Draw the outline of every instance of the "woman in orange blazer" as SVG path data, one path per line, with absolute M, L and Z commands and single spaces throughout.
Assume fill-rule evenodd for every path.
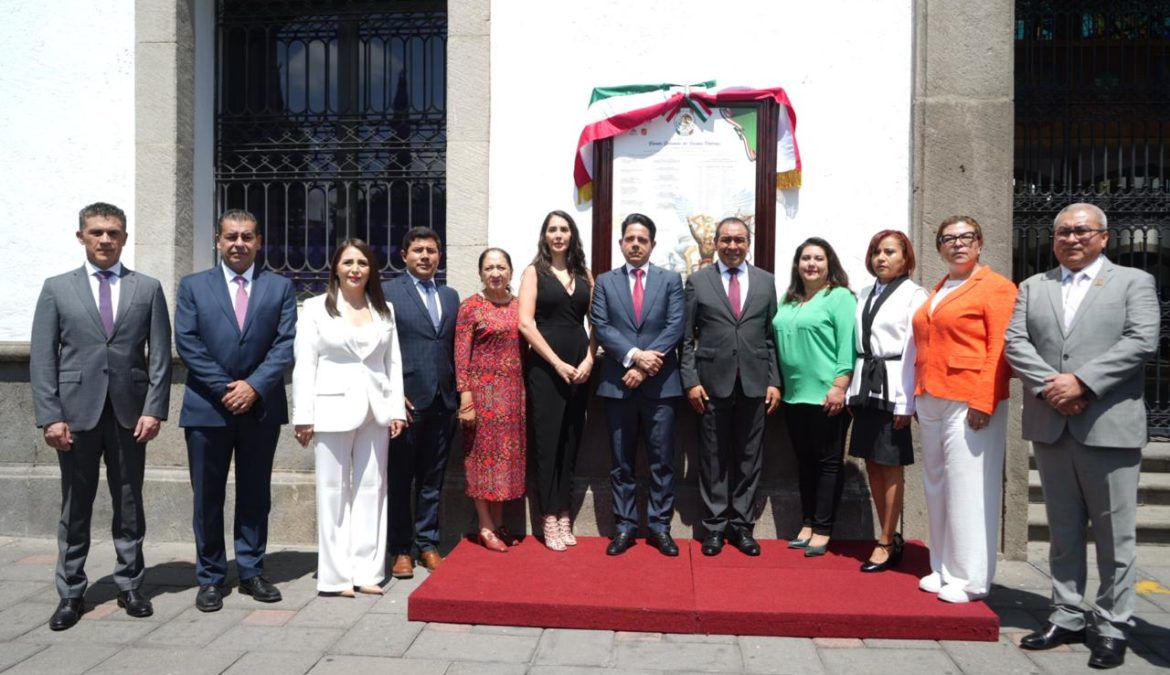
M 931 574 L 920 579 L 919 588 L 949 602 L 966 602 L 987 596 L 994 573 L 1005 452 L 1009 371 L 1004 356 L 1004 338 L 1013 310 L 1016 293 L 1014 283 L 979 262 L 983 237 L 979 223 L 966 215 L 946 218 L 937 230 L 936 246 L 949 271 L 914 315 L 916 404 L 923 454 L 924 489 L 928 509 Z

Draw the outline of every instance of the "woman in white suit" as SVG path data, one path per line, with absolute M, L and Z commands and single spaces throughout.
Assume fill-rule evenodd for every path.
M 293 420 L 297 440 L 305 447 L 314 442 L 319 546 L 317 591 L 353 597 L 356 591 L 381 595 L 384 577 L 387 524 L 387 460 L 389 440 L 402 432 L 406 418 L 400 354 L 392 308 L 385 301 L 379 280 L 373 277 L 378 263 L 371 249 L 361 239 L 343 241 L 332 258 L 327 293 L 306 300 L 301 311 L 295 342 L 296 362 L 293 375 Z

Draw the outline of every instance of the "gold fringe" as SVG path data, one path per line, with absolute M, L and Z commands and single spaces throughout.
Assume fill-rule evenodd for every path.
M 802 172 L 798 169 L 787 171 L 777 173 L 776 178 L 776 186 L 779 190 L 800 188 L 802 181 Z
M 593 185 L 592 181 L 578 188 L 577 201 L 578 205 L 584 204 L 592 200 Z

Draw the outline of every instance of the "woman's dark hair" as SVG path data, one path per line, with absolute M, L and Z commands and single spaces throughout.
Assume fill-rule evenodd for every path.
M 803 302 L 805 289 L 803 280 L 799 271 L 800 258 L 805 248 L 811 246 L 819 247 L 825 252 L 828 266 L 827 282 L 824 290 L 829 290 L 836 287 L 844 288 L 851 293 L 847 274 L 841 264 L 837 255 L 831 245 L 824 239 L 817 237 L 809 237 L 797 247 L 793 257 L 790 284 L 784 299 L 785 304 Z
M 480 255 L 478 259 L 478 271 L 482 272 L 484 261 L 486 257 L 489 253 L 496 252 L 500 253 L 505 259 L 510 270 L 514 272 L 514 268 L 511 257 L 507 251 L 498 247 L 490 247 L 485 249 Z
M 903 275 L 911 275 L 916 268 L 916 257 L 911 243 L 906 234 L 898 230 L 887 229 L 878 232 L 871 239 L 866 253 L 865 264 L 866 270 L 872 275 L 876 277 L 872 262 L 873 258 L 878 252 L 880 244 L 884 239 L 891 237 L 898 241 L 902 249 L 904 260 Z
M 355 248 L 365 257 L 369 265 L 369 275 L 366 282 L 365 295 L 370 306 L 382 318 L 387 320 L 390 316 L 390 310 L 385 300 L 378 272 L 380 264 L 372 249 L 363 240 L 354 238 L 345 240 L 339 244 L 332 257 L 330 265 L 330 276 L 326 292 L 325 307 L 328 314 L 333 317 L 339 317 L 340 313 L 337 308 L 337 295 L 339 291 L 339 284 L 337 272 L 342 256 L 348 248 Z
M 565 220 L 570 228 L 571 240 L 566 257 L 566 266 L 571 275 L 584 277 L 588 283 L 589 278 L 586 265 L 585 256 L 578 229 L 572 217 L 566 212 L 559 210 L 553 210 L 546 215 L 541 226 L 538 243 L 538 252 L 531 263 L 538 274 L 548 274 L 550 270 L 552 261 L 552 253 L 545 236 L 546 232 L 553 217 L 559 217 Z

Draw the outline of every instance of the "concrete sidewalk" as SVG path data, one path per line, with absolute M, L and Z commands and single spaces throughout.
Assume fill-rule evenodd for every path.
M 1001 562 L 990 604 L 1001 616 L 1002 632 L 998 643 L 704 636 L 418 623 L 406 621 L 407 596 L 427 575 L 420 569 L 413 580 L 391 582 L 384 597 L 319 598 L 315 591 L 316 551 L 302 548 L 276 549 L 270 552 L 266 574 L 284 593 L 283 603 L 264 605 L 233 591 L 220 612 L 205 615 L 194 608 L 193 546 L 184 544 L 148 544 L 146 587 L 156 613 L 148 619 L 131 619 L 114 604 L 115 590 L 107 576 L 113 565 L 113 549 L 108 541 L 96 542 L 87 567 L 94 580 L 87 595 L 88 612 L 73 629 L 53 633 L 46 625 L 58 599 L 52 583 L 56 546 L 53 540 L 0 538 L 0 671 L 11 673 L 310 673 L 543 674 L 677 672 L 782 673 L 1050 673 L 1087 672 L 1088 648 L 1079 645 L 1030 654 L 1015 647 L 1020 636 L 1040 625 L 1047 613 L 1046 545 L 1030 545 L 1030 562 Z M 1146 546 L 1139 550 L 1141 591 L 1126 664 L 1118 673 L 1163 672 L 1170 664 L 1170 547 Z

